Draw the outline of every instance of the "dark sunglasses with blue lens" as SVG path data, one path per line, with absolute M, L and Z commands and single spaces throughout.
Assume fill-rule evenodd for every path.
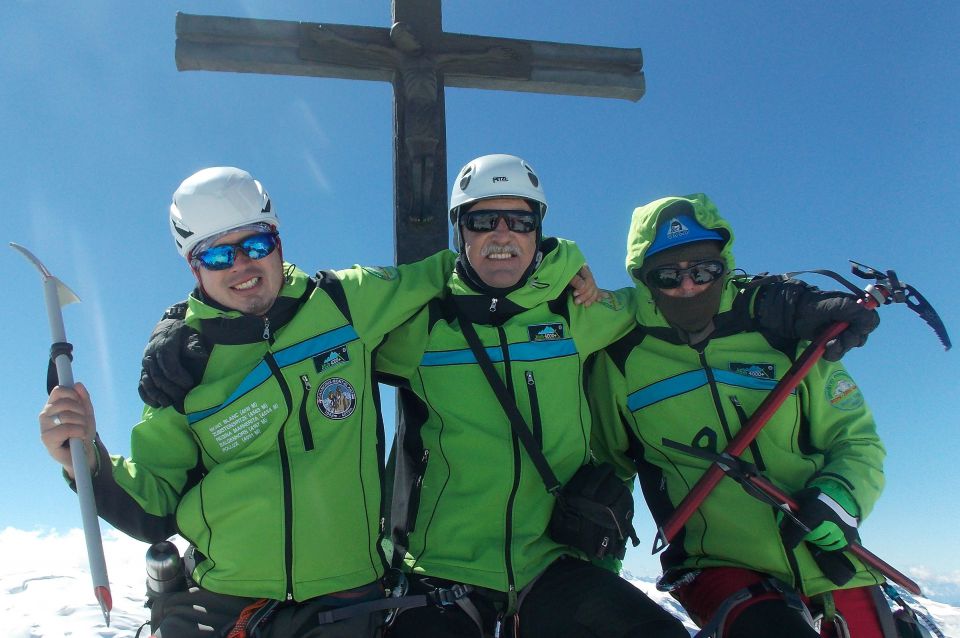
M 686 268 L 668 266 L 652 269 L 646 275 L 645 281 L 649 286 L 661 289 L 671 289 L 681 287 L 684 276 L 689 276 L 694 284 L 703 285 L 714 281 L 723 275 L 725 270 L 725 262 L 718 260 L 707 260 L 692 265 Z M 635 269 L 634 274 L 639 278 L 640 269 Z
M 540 215 L 534 212 L 519 210 L 500 210 L 488 209 L 467 212 L 462 219 L 463 226 L 467 229 L 474 232 L 491 232 L 496 229 L 500 219 L 504 220 L 509 230 L 518 233 L 529 233 L 534 231 L 538 228 L 540 221 Z
M 225 244 L 213 246 L 193 255 L 192 262 L 195 267 L 199 266 L 209 270 L 223 270 L 232 267 L 235 261 L 238 250 L 242 252 L 251 260 L 257 260 L 265 258 L 275 250 L 278 244 L 278 233 L 265 232 L 252 235 L 235 244 Z

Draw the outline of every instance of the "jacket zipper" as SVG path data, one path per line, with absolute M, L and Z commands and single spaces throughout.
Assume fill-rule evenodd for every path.
M 506 573 L 508 581 L 508 613 L 515 611 L 517 599 L 515 581 L 515 575 L 512 560 L 512 543 L 513 511 L 520 482 L 521 459 L 520 454 L 520 444 L 515 432 L 510 428 L 513 451 L 513 465 L 514 469 L 513 482 L 507 504 L 505 519 L 505 538 L 504 553 Z M 497 327 L 503 359 L 504 369 L 504 380 L 510 395 L 515 397 L 511 374 L 508 343 L 503 327 Z
M 491 298 L 491 303 L 489 307 L 489 313 L 493 314 L 497 311 L 496 310 L 498 303 L 498 298 Z
M 533 371 L 528 370 L 524 372 L 527 385 L 530 407 L 532 416 L 533 434 L 536 441 L 542 447 L 543 440 L 541 416 L 539 406 L 537 389 Z
M 264 317 L 264 321 L 263 340 L 269 340 L 272 342 L 271 336 L 270 325 L 270 321 L 269 317 Z
M 726 438 L 726 443 L 729 443 L 733 437 L 723 409 L 723 405 L 717 387 L 717 383 L 712 369 L 708 364 L 702 350 L 699 354 L 701 365 L 704 370 L 707 377 L 711 393 L 717 414 Z M 722 451 L 718 449 L 717 452 Z
M 293 597 L 293 580 L 292 576 L 293 560 L 293 534 L 292 485 L 288 451 L 285 441 L 285 426 L 282 426 L 278 434 L 278 446 L 282 472 L 284 523 L 284 557 L 286 580 L 286 593 L 285 598 L 290 601 Z M 292 411 L 292 398 L 290 390 L 272 353 L 268 352 L 263 358 L 277 380 L 283 394 L 288 416 Z
M 299 413 L 299 420 L 305 451 L 312 451 L 314 448 L 314 443 L 307 415 L 307 400 L 310 395 L 311 386 L 308 375 L 299 375 L 303 388 L 303 397 L 301 401 Z
M 753 461 L 759 471 L 763 471 L 766 469 L 761 454 L 759 445 L 755 438 L 749 445 L 753 457 Z M 736 396 L 731 395 L 729 398 L 734 407 L 741 425 L 741 431 L 749 420 L 744 409 Z

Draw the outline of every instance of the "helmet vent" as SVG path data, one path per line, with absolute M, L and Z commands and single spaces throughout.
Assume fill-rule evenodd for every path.
M 175 231 L 182 237 L 186 239 L 191 236 L 193 232 L 187 229 L 182 227 L 174 221 L 172 225 Z

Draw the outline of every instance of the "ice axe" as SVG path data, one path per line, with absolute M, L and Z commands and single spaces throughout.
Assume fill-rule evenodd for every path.
M 853 273 L 861 278 L 875 280 L 862 290 L 836 273 L 826 270 L 799 271 L 765 278 L 757 283 L 763 283 L 785 279 L 804 273 L 815 273 L 828 276 L 838 281 L 860 297 L 858 302 L 871 309 L 891 303 L 904 303 L 921 317 L 934 331 L 946 350 L 950 350 L 951 342 L 941 319 L 929 303 L 911 286 L 902 282 L 892 270 L 882 271 L 851 261 Z M 821 357 L 828 342 L 835 338 L 849 326 L 848 322 L 837 322 L 826 329 L 804 350 L 738 433 L 725 448 L 724 453 L 738 458 L 754 440 L 772 416 Z M 713 462 L 668 518 L 658 529 L 652 552 L 657 553 L 667 547 L 725 474 L 721 467 Z
M 108 627 L 112 605 L 112 599 L 106 567 L 91 476 L 87 462 L 82 439 L 70 438 L 69 443 L 90 569 L 95 595 Z M 52 339 L 51 354 L 61 386 L 72 387 L 74 383 L 70 355 L 71 347 L 66 338 L 61 307 L 80 301 L 79 297 L 67 286 L 50 272 L 37 257 L 24 247 L 11 242 L 10 246 L 18 251 L 32 263 L 41 274 L 48 317 Z
M 709 460 L 725 474 L 740 484 L 748 494 L 769 504 L 783 513 L 785 517 L 791 519 L 808 533 L 810 528 L 797 519 L 794 513 L 798 511 L 798 504 L 792 497 L 781 490 L 761 474 L 755 465 L 744 460 L 725 453 L 716 453 L 708 449 L 686 445 L 664 439 L 663 444 L 696 457 Z M 842 551 L 848 551 L 865 564 L 877 570 L 887 578 L 915 595 L 922 595 L 920 586 L 907 576 L 864 547 L 858 541 L 852 541 Z

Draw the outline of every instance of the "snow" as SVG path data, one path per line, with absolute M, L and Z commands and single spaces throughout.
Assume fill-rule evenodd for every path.
M 133 638 L 141 625 L 149 619 L 149 611 L 144 608 L 145 592 L 144 555 L 148 546 L 113 530 L 104 530 L 103 541 L 113 600 L 110 627 L 106 627 L 95 599 L 87 565 L 82 530 L 72 530 L 63 534 L 48 530 L 27 531 L 8 527 L 0 532 L 0 635 L 12 638 L 96 637 L 103 638 Z M 915 602 L 938 622 L 946 637 L 960 638 L 960 608 L 924 598 L 916 598 Z M 697 630 L 678 605 L 669 595 L 656 591 L 652 577 L 636 577 L 625 573 L 628 579 L 653 599 L 681 619 L 693 635 Z M 149 633 L 145 628 L 141 635 L 145 638 Z

